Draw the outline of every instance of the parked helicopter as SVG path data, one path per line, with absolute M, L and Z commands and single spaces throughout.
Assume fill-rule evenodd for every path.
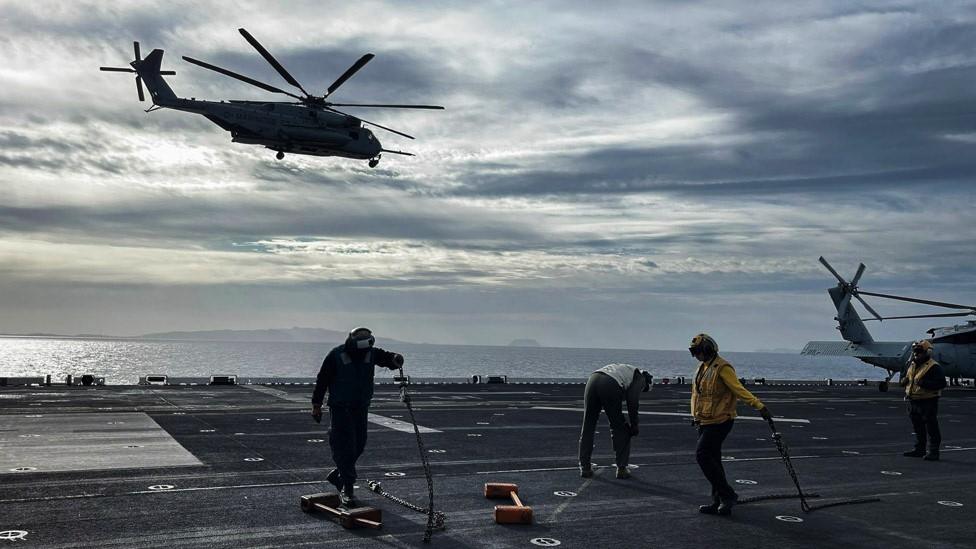
M 293 102 L 246 101 L 236 100 L 215 102 L 177 97 L 162 76 L 176 73 L 160 70 L 164 50 L 155 49 L 143 59 L 140 55 L 139 41 L 133 43 L 135 58 L 130 64 L 132 68 L 100 67 L 101 71 L 136 73 L 136 89 L 140 100 L 145 101 L 143 82 L 148 88 L 153 104 L 146 112 L 166 108 L 200 114 L 231 133 L 232 142 L 262 145 L 277 152 L 276 159 L 283 159 L 286 153 L 320 156 L 335 156 L 366 160 L 371 168 L 377 165 L 383 152 L 412 156 L 411 153 L 383 148 L 380 142 L 365 125 L 373 126 L 410 139 L 415 139 L 406 133 L 339 111 L 333 107 L 355 107 L 417 109 L 444 109 L 434 105 L 372 104 L 334 103 L 327 100 L 338 88 L 367 64 L 375 55 L 366 53 L 351 66 L 320 96 L 311 95 L 246 29 L 240 28 L 239 32 L 289 84 L 302 91 L 300 96 L 226 69 L 184 56 L 185 61 L 242 81 L 274 93 L 284 94 L 297 100 Z
M 846 342 L 828 341 L 812 341 L 807 343 L 801 354 L 810 355 L 851 356 L 888 371 L 887 379 L 878 386 L 881 391 L 886 391 L 889 382 L 896 373 L 905 373 L 913 341 L 893 342 L 874 341 L 852 304 L 851 299 L 856 299 L 875 317 L 864 320 L 885 320 L 976 316 L 976 306 L 965 305 L 863 291 L 857 285 L 865 270 L 865 265 L 860 263 L 853 279 L 849 282 L 843 279 L 824 258 L 820 256 L 819 261 L 829 270 L 838 281 L 838 285 L 827 290 L 837 310 L 838 329 Z M 951 378 L 976 378 L 976 321 L 970 320 L 965 324 L 946 327 L 938 327 L 927 330 L 933 349 L 933 358 L 941 364 L 946 375 Z M 861 295 L 921 304 L 960 311 L 959 312 L 883 317 L 862 299 Z

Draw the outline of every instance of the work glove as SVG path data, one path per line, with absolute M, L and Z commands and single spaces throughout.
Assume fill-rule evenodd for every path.
M 768 409 L 768 407 L 764 406 L 760 411 L 760 415 L 764 420 L 769 421 L 772 419 L 772 415 Z
M 403 366 L 405 361 L 403 356 L 397 353 L 392 357 L 392 361 L 396 369 L 404 367 Z
M 313 405 L 312 413 L 311 414 L 313 419 L 316 423 L 320 423 L 322 418 L 322 410 L 320 405 Z
M 635 424 L 631 424 L 629 428 L 630 436 L 634 437 L 639 435 L 639 426 Z

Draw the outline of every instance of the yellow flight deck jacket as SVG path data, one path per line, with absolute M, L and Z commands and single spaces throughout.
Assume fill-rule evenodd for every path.
M 906 397 L 911 400 L 922 400 L 941 396 L 941 390 L 933 390 L 922 388 L 919 383 L 932 368 L 939 363 L 930 358 L 920 366 L 913 360 L 908 370 L 901 383 L 905 387 Z
M 733 367 L 724 359 L 717 355 L 711 361 L 699 363 L 692 388 L 691 405 L 691 411 L 696 421 L 702 425 L 717 424 L 736 417 L 736 409 L 737 399 L 741 398 L 749 405 L 758 410 L 764 407 L 760 400 L 743 386 L 737 378 Z

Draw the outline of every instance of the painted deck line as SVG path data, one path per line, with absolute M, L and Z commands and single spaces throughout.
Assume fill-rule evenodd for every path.
M 651 415 L 672 416 L 692 418 L 691 413 L 662 412 L 640 411 L 639 415 Z M 559 407 L 533 406 L 532 409 L 562 411 L 570 411 L 582 413 L 583 409 L 579 408 Z M 774 417 L 774 422 L 797 423 L 809 424 L 811 420 L 799 418 L 782 418 Z M 737 416 L 736 419 L 758 421 L 764 421 L 761 417 L 747 416 Z
M 398 431 L 413 433 L 414 431 L 413 424 L 408 422 L 402 421 L 398 419 L 382 416 L 377 414 L 369 413 L 368 416 L 368 421 L 372 423 Z M 418 425 L 418 428 L 421 433 L 441 433 L 440 430 Z

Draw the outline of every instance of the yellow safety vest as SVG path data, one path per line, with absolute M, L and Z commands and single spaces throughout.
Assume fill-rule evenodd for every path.
M 691 411 L 695 419 L 703 425 L 720 423 L 736 417 L 737 396 L 723 383 L 719 374 L 721 369 L 726 367 L 733 368 L 728 362 L 717 355 L 712 361 L 699 363 L 692 388 L 691 403 Z
M 941 396 L 941 390 L 930 390 L 920 387 L 918 383 L 929 371 L 933 367 L 938 364 L 934 360 L 930 359 L 917 368 L 914 359 L 905 375 L 908 381 L 905 388 L 906 397 L 912 400 L 917 400 L 933 398 Z

